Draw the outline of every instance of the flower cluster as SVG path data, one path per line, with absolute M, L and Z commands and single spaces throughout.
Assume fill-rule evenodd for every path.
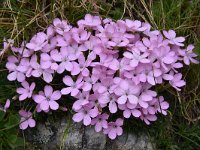
M 198 63 L 195 59 L 197 55 L 192 52 L 194 45 L 184 46 L 185 37 L 177 37 L 175 31 L 171 30 L 162 32 L 157 30 L 151 30 L 150 24 L 135 20 L 119 20 L 115 22 L 108 18 L 104 19 L 98 16 L 94 16 L 87 14 L 84 19 L 77 21 L 77 27 L 70 26 L 67 21 L 61 20 L 57 18 L 53 20 L 53 24 L 49 26 L 45 32 L 40 32 L 33 36 L 29 42 L 24 41 L 20 47 L 11 46 L 11 50 L 16 54 L 8 57 L 6 66 L 9 71 L 8 80 L 13 81 L 17 80 L 22 86 L 17 89 L 20 101 L 32 100 L 35 104 L 36 112 L 38 113 L 58 110 L 60 106 L 61 96 L 63 101 L 68 99 L 64 99 L 65 95 L 69 95 L 75 98 L 72 108 L 75 113 L 72 119 L 76 122 L 83 122 L 84 126 L 94 125 L 96 132 L 102 132 L 108 135 L 109 138 L 114 139 L 123 133 L 122 127 L 125 118 L 129 118 L 134 117 L 142 120 L 148 125 L 152 122 L 157 120 L 156 114 L 159 113 L 166 115 L 169 104 L 165 101 L 163 96 L 159 96 L 154 87 L 160 84 L 167 83 L 180 92 L 180 88 L 186 84 L 182 79 L 182 75 L 179 71 L 183 64 Z M 29 126 L 34 127 L 36 122 L 32 120 L 31 112 L 21 112 L 22 120 L 21 129 L 25 129 Z M 46 84 L 41 91 L 38 92 L 39 83 L 29 81 L 34 78 L 36 82 L 36 78 L 44 80 Z M 54 90 L 52 86 L 57 82 L 63 82 L 63 86 L 58 90 Z M 115 114 L 119 112 L 123 112 L 123 116 L 113 121 Z M 28 120 L 24 120 L 28 115 Z

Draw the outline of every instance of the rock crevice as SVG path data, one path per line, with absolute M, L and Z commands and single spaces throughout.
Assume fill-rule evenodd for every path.
M 73 123 L 69 123 L 66 118 L 65 120 L 64 118 L 58 121 L 53 123 L 49 123 L 48 121 L 43 123 L 38 123 L 37 127 L 33 129 L 29 129 L 24 133 L 25 135 L 26 141 L 27 141 L 32 144 L 25 150 L 43 149 L 46 150 L 57 150 L 61 149 L 66 150 L 151 150 L 153 149 L 153 145 L 150 140 L 147 136 L 143 134 L 139 136 L 132 133 L 124 133 L 123 135 L 112 141 L 107 136 L 102 133 L 97 133 L 95 132 L 93 127 L 86 127 L 81 124 Z

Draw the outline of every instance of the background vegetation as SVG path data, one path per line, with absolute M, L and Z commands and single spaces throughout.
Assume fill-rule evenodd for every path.
M 68 20 L 70 23 L 75 25 L 77 20 L 84 17 L 87 12 L 95 15 L 99 15 L 103 17 L 112 17 L 114 20 L 127 18 L 143 20 L 151 23 L 154 29 L 175 29 L 179 35 L 188 37 L 186 43 L 194 43 L 196 47 L 196 53 L 200 54 L 200 0 L 41 0 L 0 0 L 0 43 L 2 43 L 4 37 L 14 39 L 17 46 L 20 45 L 22 40 L 29 40 L 36 32 L 45 30 L 55 17 L 57 17 Z M 158 121 L 149 126 L 147 126 L 142 122 L 135 120 L 128 121 L 125 126 L 128 131 L 137 133 L 146 132 L 156 144 L 154 149 L 167 150 L 196 150 L 200 149 L 200 76 L 200 65 L 193 65 L 182 69 L 187 85 L 181 92 L 177 92 L 174 90 L 161 85 L 157 90 L 164 95 L 166 100 L 170 103 L 169 115 L 166 117 L 159 117 Z M 6 115 L 0 112 L 0 149 L 9 149 L 14 148 L 20 145 L 26 145 L 25 138 L 24 140 L 18 136 L 19 131 L 18 128 L 19 117 L 16 108 L 21 104 L 16 102 L 15 101 L 15 94 L 16 84 L 7 81 L 6 77 L 7 71 L 4 66 L 5 66 L 6 57 L 11 53 L 8 49 L 0 59 L 0 104 L 4 103 L 8 97 L 12 100 L 11 107 Z

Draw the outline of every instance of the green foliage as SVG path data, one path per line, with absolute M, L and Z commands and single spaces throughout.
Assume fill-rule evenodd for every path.
M 7 150 L 14 149 L 18 147 L 23 145 L 23 139 L 20 137 L 18 137 L 18 133 L 19 117 L 18 115 L 11 114 L 7 114 L 4 112 L 0 111 L 0 150 Z

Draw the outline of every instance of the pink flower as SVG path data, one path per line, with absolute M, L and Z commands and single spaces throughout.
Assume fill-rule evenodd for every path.
M 116 85 L 114 85 L 113 78 L 111 77 L 106 77 L 108 78 L 103 78 L 102 77 L 101 82 L 98 87 L 97 91 L 102 94 L 108 92 L 110 93 L 108 94 L 112 94 L 114 91 L 116 87 Z
M 169 81 L 169 82 L 176 90 L 181 91 L 180 87 L 184 86 L 186 84 L 184 80 L 181 80 L 182 76 L 182 75 L 183 74 L 179 73 L 174 75 L 172 80 Z
M 156 104 L 157 110 L 157 111 L 163 114 L 163 115 L 167 115 L 167 110 L 169 107 L 169 102 L 168 104 L 165 100 L 164 102 L 164 97 L 162 96 L 161 95 L 158 99 L 157 106 Z
M 183 45 L 185 44 L 181 43 L 185 41 L 185 38 L 183 37 L 176 37 L 176 34 L 174 30 L 171 30 L 167 31 L 163 31 L 163 33 L 165 36 L 165 37 L 169 39 L 169 43 L 172 44 L 174 44 L 180 46 L 185 46 Z
M 102 41 L 102 42 L 106 44 L 106 47 L 110 48 L 113 47 L 117 47 L 115 46 L 122 47 L 127 46 L 129 43 L 129 41 L 124 34 L 123 31 L 119 31 L 119 29 L 116 23 L 112 22 L 110 24 L 106 24 L 104 29 L 101 29 L 101 33 L 97 35 L 99 36 Z
M 17 80 L 19 82 L 23 82 L 25 79 L 25 72 L 27 71 L 28 67 L 23 64 L 20 63 L 18 59 L 19 58 L 17 58 L 14 56 L 9 56 L 8 58 L 8 62 L 6 63 L 6 67 L 9 71 L 10 72 L 8 76 L 7 77 L 9 81 L 12 81 Z
M 18 47 L 13 47 L 12 45 L 11 49 L 12 51 L 18 53 L 24 57 L 29 57 L 35 52 L 33 50 L 29 49 L 28 50 L 25 46 L 25 42 L 22 42 L 21 47 L 17 48 Z
M 60 91 L 56 90 L 57 91 L 53 91 L 53 88 L 50 86 L 46 85 L 44 88 L 44 93 L 38 95 L 34 95 L 33 98 L 36 103 L 40 104 L 40 109 L 46 111 L 44 110 L 48 110 L 49 108 L 53 110 L 57 110 L 59 108 L 59 104 L 56 101 L 60 99 L 61 98 L 61 94 Z
M 156 115 L 152 115 L 150 114 L 144 115 L 144 114 L 140 116 L 140 119 L 144 121 L 147 125 L 150 125 L 150 121 L 152 121 L 152 122 L 157 120 L 157 119 Z
M 45 82 L 50 83 L 53 79 L 53 75 L 52 77 L 53 70 L 49 69 L 51 68 L 45 69 L 43 69 L 39 63 L 37 61 L 37 57 L 38 56 L 34 55 L 31 57 L 30 64 L 32 68 L 32 70 L 31 75 L 35 77 L 40 77 L 42 74 L 44 81 L 47 81 Z
M 138 31 L 143 31 L 147 28 L 146 27 L 142 27 L 142 23 L 141 22 L 137 20 L 133 21 L 133 20 L 126 19 L 125 22 L 126 25 L 129 31 L 135 32 Z
M 7 99 L 5 104 L 3 108 L 0 104 L 0 111 L 2 111 L 6 112 L 7 110 L 10 106 L 10 101 L 11 100 Z
M 89 105 L 85 106 L 79 110 L 75 112 L 78 112 L 72 116 L 74 117 L 72 118 L 74 122 L 79 122 L 83 121 L 83 123 L 86 127 L 87 126 L 91 124 L 91 118 L 93 118 L 97 116 L 98 114 L 99 113 L 97 108 L 96 107 L 92 108 L 90 107 L 92 106 Z
M 53 23 L 55 30 L 57 33 L 62 35 L 66 32 L 68 32 L 71 28 L 70 24 L 69 26 L 67 22 L 68 21 L 60 20 L 59 18 L 55 18 L 53 21 Z
M 42 50 L 42 49 L 47 43 L 47 35 L 45 33 L 41 32 L 38 33 L 34 36 L 32 38 L 29 44 L 28 42 L 26 45 L 27 49 L 28 48 L 32 50 L 37 51 Z
M 138 100 L 139 105 L 143 108 L 147 108 L 149 106 L 148 102 L 153 100 L 153 98 L 157 96 L 157 93 L 153 91 L 149 90 L 145 90 L 147 91 L 142 92 L 139 98 L 139 102 Z
M 132 54 L 131 52 L 124 52 L 124 54 L 123 55 L 127 58 L 131 60 L 130 62 L 130 66 L 133 67 L 134 67 L 138 66 L 139 62 L 142 63 L 150 63 L 150 60 L 146 58 L 149 54 L 147 53 L 143 53 L 141 56 L 140 51 L 137 51 L 137 49 L 135 50 L 136 49 L 132 50 Z
M 51 57 L 53 54 L 54 56 L 54 51 L 51 51 L 50 55 L 46 53 L 42 53 L 41 55 L 40 64 L 42 69 L 46 69 L 57 70 L 58 69 L 58 65 Z
M 118 136 L 122 135 L 123 131 L 122 127 L 121 127 L 123 124 L 123 119 L 119 118 L 114 122 L 109 122 L 108 124 L 108 128 L 104 129 L 104 134 L 108 134 L 108 137 L 113 140 L 114 139 Z
M 179 52 L 179 53 L 183 58 L 184 63 L 187 65 L 191 64 L 189 63 L 191 62 L 197 64 L 199 63 L 199 61 L 194 59 L 194 57 L 196 57 L 198 56 L 194 53 L 193 52 L 194 46 L 192 45 L 188 45 L 186 49 L 177 51 Z
M 102 131 L 104 129 L 108 128 L 108 125 L 107 120 L 109 116 L 110 115 L 103 113 L 105 114 L 100 114 L 96 117 L 93 119 L 92 120 L 91 125 L 95 125 L 95 131 L 98 132 Z
M 86 45 L 78 45 L 77 43 L 73 42 L 70 44 L 72 45 L 67 47 L 67 48 L 69 52 L 69 58 L 72 60 L 77 60 L 82 53 L 83 55 L 83 52 L 89 50 L 84 46 Z
M 130 66 L 130 61 L 126 58 L 122 58 L 119 62 L 117 59 L 113 59 L 110 63 L 108 67 L 111 69 L 115 71 L 119 70 L 121 76 L 125 71 L 129 71 L 134 69 L 132 68 L 134 67 Z
M 90 97 L 89 92 L 79 92 L 79 93 L 76 97 L 77 99 L 73 104 L 72 108 L 76 111 L 79 110 L 85 105 L 89 103 L 89 95 Z
M 91 34 L 91 33 L 86 31 L 86 30 L 83 29 L 85 28 L 75 28 L 73 29 L 72 30 L 72 35 L 74 40 L 78 43 L 83 43 L 88 40 Z
M 34 119 L 32 117 L 32 113 L 28 111 L 27 113 L 25 110 L 20 110 L 19 113 L 21 117 L 20 123 L 19 128 L 20 126 L 20 129 L 24 130 L 28 128 L 28 127 L 32 128 L 35 127 L 36 123 Z
M 141 66 L 137 67 L 137 73 L 138 71 L 137 76 L 139 81 L 143 83 L 147 82 L 152 85 L 158 84 L 157 83 L 157 78 L 161 76 L 162 74 L 162 70 L 160 68 L 156 68 L 156 67 L 154 64 L 153 66 L 149 65 L 139 65 Z
M 136 106 L 130 104 L 123 104 L 118 106 L 120 110 L 123 110 L 123 116 L 126 118 L 130 118 L 131 116 L 131 115 L 137 118 L 141 116 L 141 111 L 137 110 L 139 109 L 135 107 L 138 105 L 134 105 Z M 130 105 L 131 105 L 131 107 L 134 107 L 132 108 L 130 108 L 130 107 Z
M 141 89 L 137 86 L 134 86 L 129 84 L 128 81 L 124 80 L 119 83 L 119 87 L 114 90 L 115 94 L 119 96 L 118 101 L 117 99 L 118 104 L 124 104 L 128 101 L 132 104 L 137 104 L 138 102 L 138 97 L 136 96 L 140 90 Z
M 64 88 L 62 89 L 61 92 L 63 95 L 71 94 L 71 96 L 76 96 L 79 92 L 81 87 L 83 86 L 84 82 L 82 81 L 83 79 L 82 77 L 78 77 L 78 78 L 75 83 L 70 76 L 66 76 L 63 78 L 63 82 L 66 83 L 64 84 L 70 87 Z
M 79 20 L 78 23 L 79 26 L 94 27 L 95 27 L 101 24 L 101 20 L 99 16 L 91 16 L 90 14 L 86 14 L 84 20 Z
M 143 121 L 148 125 L 152 122 L 157 120 L 157 114 L 167 115 L 167 110 L 169 105 L 161 95 L 157 97 L 157 93 L 151 89 L 156 89 L 159 84 L 166 84 L 167 82 L 179 92 L 186 83 L 182 79 L 182 75 L 179 68 L 183 68 L 183 64 L 189 65 L 191 63 L 199 63 L 195 58 L 198 56 L 193 52 L 194 46 L 190 45 L 183 49 L 185 37 L 176 37 L 176 32 L 172 30 L 164 31 L 152 30 L 150 24 L 136 20 L 127 19 L 114 21 L 108 18 L 103 19 L 98 16 L 94 16 L 87 14 L 84 19 L 77 21 L 78 27 L 74 27 L 68 24 L 68 21 L 55 18 L 52 25 L 48 26 L 46 31 L 37 33 L 28 43 L 23 41 L 21 47 L 14 47 L 12 41 L 4 42 L 4 49 L 11 48 L 13 55 L 8 57 L 6 65 L 9 72 L 8 76 L 8 80 L 21 82 L 22 87 L 17 88 L 17 92 L 21 101 L 32 97 L 35 103 L 29 108 L 35 107 L 37 113 L 42 112 L 48 113 L 51 110 L 59 110 L 67 111 L 63 103 L 60 107 L 57 101 L 61 98 L 61 94 L 71 96 L 73 101 L 72 110 L 74 110 L 73 121 L 78 122 L 83 121 L 84 126 L 94 125 L 97 132 L 103 131 L 109 138 L 113 139 L 122 134 L 123 119 L 119 118 L 114 122 L 107 122 L 110 120 L 109 115 L 115 114 L 120 117 L 120 115 L 125 118 L 135 117 Z M 50 85 L 46 85 L 43 91 L 39 91 L 36 95 L 32 96 L 34 89 L 40 89 L 34 82 L 29 85 L 28 81 L 41 82 L 41 78 L 46 82 L 61 89 L 54 91 Z M 32 114 L 29 112 L 25 112 L 21 124 L 22 129 L 35 126 L 34 120 L 29 121 L 28 115 L 32 120 Z M 4 107 L 1 107 L 0 110 L 5 111 L 10 106 L 10 101 L 7 101 Z M 58 79 L 62 79 L 64 84 L 60 83 Z M 22 106 L 26 107 L 28 106 L 25 102 Z
M 105 93 L 101 96 L 99 97 L 98 102 L 101 104 L 105 104 L 110 103 L 108 104 L 109 110 L 111 113 L 116 113 L 117 111 L 117 107 L 118 109 L 117 104 L 117 96 L 115 94 L 111 94 L 107 92 L 108 93 Z
M 26 81 L 24 81 L 20 84 L 24 87 L 17 88 L 17 93 L 20 94 L 19 99 L 21 101 L 25 100 L 25 99 L 33 97 L 32 96 L 33 90 L 34 90 L 36 85 L 34 84 L 36 83 L 32 82 L 29 87 L 29 83 Z
M 93 87 L 93 85 L 97 82 L 98 78 L 96 78 L 93 74 L 90 78 L 90 76 L 86 77 L 83 78 L 84 83 L 82 87 L 83 91 L 90 91 Z
M 69 53 L 67 49 L 63 47 L 60 49 L 60 53 L 56 50 L 52 51 L 51 56 L 53 60 L 57 62 L 62 62 L 58 65 L 57 70 L 57 72 L 60 74 L 64 72 L 65 70 L 70 71 L 74 68 L 73 67 L 72 60 L 75 60 L 69 57 Z
M 80 54 L 78 58 L 78 63 L 74 62 L 72 62 L 73 66 L 73 68 L 71 74 L 73 75 L 77 75 L 81 72 L 82 75 L 86 77 L 89 76 L 89 72 L 90 73 L 87 67 L 90 65 L 92 60 L 85 60 L 85 59 L 84 55 Z

